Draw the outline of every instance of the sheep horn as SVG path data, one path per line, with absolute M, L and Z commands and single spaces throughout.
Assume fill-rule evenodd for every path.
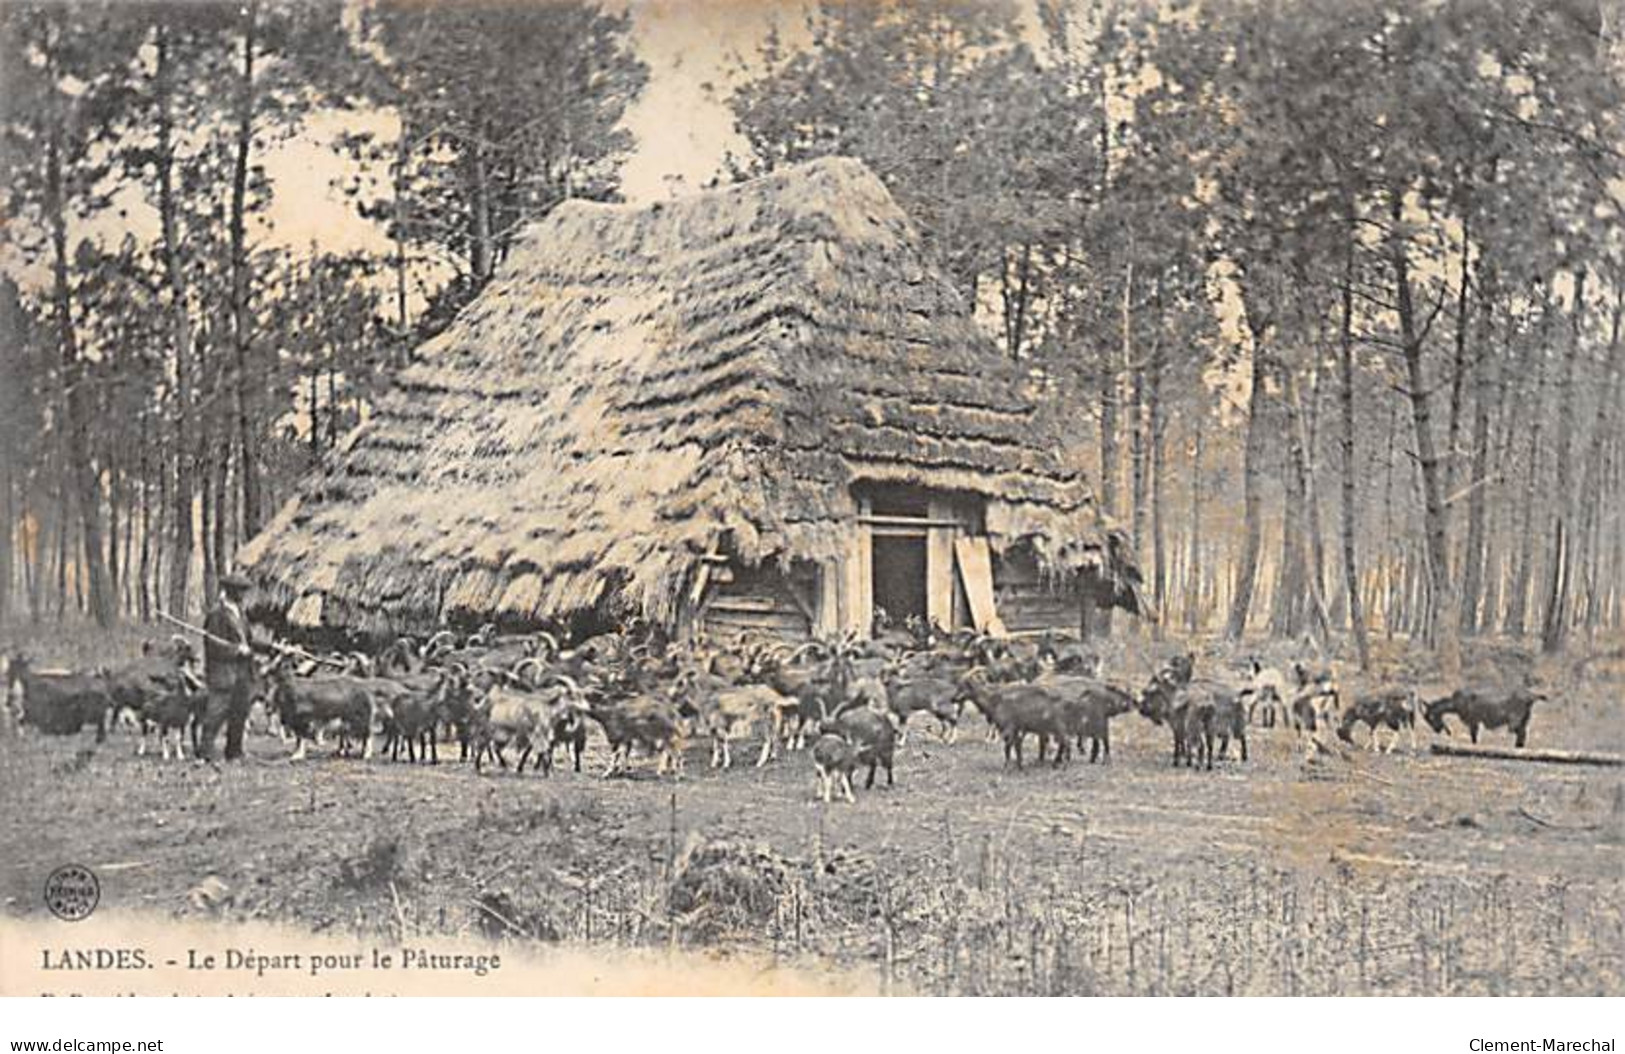
M 527 683 L 536 686 L 540 679 L 532 680 L 524 677 L 523 671 L 531 667 L 535 667 L 539 670 L 545 670 L 545 665 L 533 655 L 520 660 L 512 666 L 508 672 L 523 683 Z
M 584 697 L 584 692 L 577 681 L 565 674 L 554 672 L 546 675 L 538 682 L 537 687 L 550 682 L 555 682 L 564 686 L 571 695 L 580 698 Z

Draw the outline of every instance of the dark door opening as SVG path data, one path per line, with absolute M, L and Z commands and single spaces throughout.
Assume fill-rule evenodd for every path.
M 927 608 L 927 555 L 924 537 L 875 536 L 872 540 L 872 569 L 873 601 L 877 620 L 882 609 L 891 625 L 900 625 L 911 616 L 924 620 Z

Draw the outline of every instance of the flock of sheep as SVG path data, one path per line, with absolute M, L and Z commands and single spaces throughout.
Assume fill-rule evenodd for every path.
M 313 744 L 335 736 L 339 752 L 437 763 L 443 743 L 482 772 L 488 763 L 552 771 L 559 749 L 579 773 L 591 725 L 598 725 L 610 750 L 605 776 L 626 770 L 635 751 L 652 758 L 659 774 L 680 772 L 685 745 L 696 738 L 709 743 L 712 768 L 729 768 L 737 745 L 750 744 L 758 767 L 789 751 L 809 750 L 822 800 L 853 799 L 853 774 L 866 768 L 866 788 L 883 768 L 890 785 L 896 748 L 922 716 L 932 718 L 950 742 L 968 709 L 978 711 L 1003 745 L 1006 764 L 1022 767 L 1029 735 L 1057 767 L 1088 742 L 1091 762 L 1109 758 L 1111 720 L 1132 710 L 1171 732 L 1173 764 L 1209 769 L 1235 745 L 1245 763 L 1249 727 L 1283 727 L 1315 740 L 1328 729 L 1351 745 L 1360 724 L 1370 749 L 1390 750 L 1420 722 L 1445 733 L 1445 716 L 1455 714 L 1476 742 L 1481 728 L 1506 728 L 1522 748 L 1538 693 L 1526 688 L 1501 697 L 1464 689 L 1424 704 L 1413 689 L 1384 689 L 1346 699 L 1332 669 L 1299 662 L 1277 670 L 1253 660 L 1246 671 L 1198 672 L 1194 655 L 1177 654 L 1153 669 L 1137 691 L 1102 676 L 1099 659 L 1084 644 L 1052 637 L 1012 640 L 965 631 L 949 634 L 891 631 L 872 641 L 849 639 L 792 646 L 740 640 L 723 647 L 680 647 L 637 626 L 564 645 L 547 633 L 501 637 L 489 626 L 463 639 L 446 630 L 422 642 L 405 636 L 374 652 L 317 656 L 279 645 L 260 664 L 256 704 L 262 726 L 291 742 L 297 759 Z M 100 743 L 115 722 L 140 728 L 142 754 L 156 731 L 163 756 L 184 757 L 189 733 L 195 739 L 206 695 L 190 643 L 179 637 L 121 666 L 90 671 L 39 671 L 20 653 L 6 661 L 8 726 L 64 736 L 92 726 Z

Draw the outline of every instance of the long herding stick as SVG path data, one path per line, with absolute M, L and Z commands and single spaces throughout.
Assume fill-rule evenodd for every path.
M 200 636 L 206 640 L 228 648 L 237 648 L 236 644 L 209 632 L 203 628 L 189 623 L 162 610 L 157 610 L 157 615 L 162 619 L 176 626 Z M 265 645 L 281 653 L 343 670 L 345 665 L 328 659 L 313 655 L 300 649 L 272 640 Z

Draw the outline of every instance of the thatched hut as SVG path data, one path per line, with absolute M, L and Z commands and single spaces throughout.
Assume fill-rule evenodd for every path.
M 965 301 L 924 260 L 916 233 L 880 181 L 859 162 L 829 158 L 674 202 L 635 207 L 568 201 L 532 227 L 487 288 L 443 333 L 425 344 L 363 425 L 241 553 L 241 562 L 292 627 L 401 631 L 460 621 L 532 624 L 641 615 L 683 634 L 758 631 L 789 637 L 871 630 L 876 610 L 1009 631 L 1077 627 L 1081 601 L 1139 605 L 1120 535 L 1105 528 L 1077 466 L 1063 462 L 1048 413 L 1028 394 L 1029 382 L 974 325 Z

